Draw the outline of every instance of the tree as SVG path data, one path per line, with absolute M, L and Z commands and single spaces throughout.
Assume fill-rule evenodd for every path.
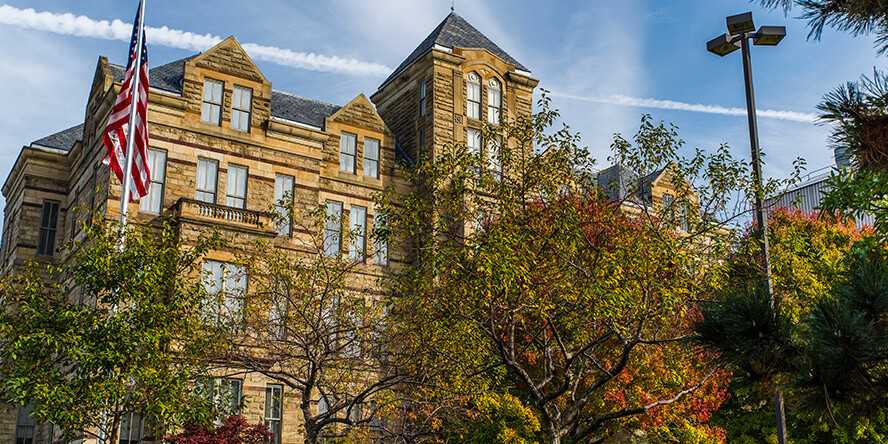
M 214 338 L 201 326 L 199 309 L 205 293 L 196 275 L 200 258 L 215 242 L 212 237 L 201 238 L 192 249 L 180 247 L 174 228 L 166 223 L 160 228 L 129 226 L 124 229 L 112 223 L 98 223 L 86 228 L 86 239 L 71 247 L 71 256 L 59 266 L 30 265 L 22 270 L 5 275 L 0 282 L 0 292 L 4 305 L 0 321 L 0 394 L 6 402 L 21 405 L 31 402 L 33 415 L 38 421 L 52 422 L 70 436 L 105 437 L 116 443 L 121 417 L 129 413 L 145 414 L 159 424 L 173 426 L 192 421 L 208 419 L 205 403 L 193 394 L 193 382 L 204 373 L 203 356 L 214 347 Z
M 645 117 L 633 142 L 617 137 L 612 160 L 639 173 L 621 205 L 603 200 L 592 172 L 592 161 L 568 128 L 548 130 L 558 117 L 543 95 L 536 114 L 483 131 L 488 144 L 480 154 L 458 144 L 436 151 L 434 159 L 422 159 L 406 174 L 416 190 L 408 195 L 389 196 L 386 212 L 391 233 L 410 247 L 411 262 L 390 279 L 390 313 L 407 340 L 400 346 L 411 349 L 446 375 L 435 385 L 449 395 L 455 392 L 471 398 L 472 387 L 512 393 L 534 412 L 546 442 L 599 442 L 623 430 L 670 431 L 684 422 L 704 423 L 725 397 L 719 384 L 727 375 L 689 341 L 698 312 L 696 304 L 721 277 L 717 256 L 731 244 L 730 231 L 724 228 L 737 214 L 719 220 L 716 216 L 731 213 L 732 195 L 751 190 L 748 165 L 732 158 L 725 146 L 710 155 L 698 149 L 688 159 L 679 154 L 683 144 L 674 129 Z M 651 190 L 644 178 L 668 168 L 674 195 L 671 205 L 645 195 Z
M 808 20 L 809 28 L 808 39 L 819 39 L 822 34 L 824 27 L 829 26 L 841 31 L 846 31 L 855 36 L 874 34 L 877 36 L 876 43 L 880 53 L 888 53 L 888 6 L 882 0 L 760 0 L 764 6 L 770 8 L 779 7 L 788 12 L 792 10 L 795 5 L 804 10 L 800 18 Z
M 355 278 L 365 259 L 363 248 L 353 249 L 360 256 L 340 254 L 340 233 L 325 233 L 324 227 L 332 224 L 341 228 L 343 222 L 334 216 L 327 217 L 321 209 L 296 220 L 306 221 L 296 231 L 311 233 L 297 252 L 271 247 L 263 241 L 258 241 L 241 253 L 239 262 L 251 272 L 250 289 L 246 296 L 247 318 L 246 326 L 231 332 L 233 348 L 226 351 L 225 358 L 234 368 L 266 375 L 299 394 L 306 443 L 315 443 L 322 438 L 366 433 L 379 419 L 379 410 L 385 406 L 393 387 L 408 380 L 399 370 L 394 355 L 386 349 L 396 339 L 388 337 L 383 307 L 370 290 L 375 282 L 363 283 Z M 361 234 L 365 245 L 368 233 Z M 354 237 L 360 233 L 345 233 Z
M 236 415 L 227 417 L 222 424 L 214 428 L 210 428 L 204 425 L 187 425 L 182 433 L 164 437 L 163 441 L 167 444 L 267 444 L 272 436 L 267 427 L 263 424 L 250 425 L 243 416 Z
M 790 405 L 787 420 L 793 439 L 800 441 L 817 430 L 829 427 L 822 416 L 806 402 L 797 383 L 809 369 L 806 347 L 810 333 L 809 319 L 820 304 L 829 299 L 835 285 L 844 280 L 849 268 L 847 256 L 870 232 L 858 230 L 854 224 L 827 215 L 808 214 L 795 210 L 778 210 L 770 215 L 769 232 L 774 292 L 779 302 L 776 314 L 772 312 L 760 275 L 758 243 L 750 227 L 738 248 L 729 258 L 727 278 L 716 299 L 703 305 L 703 318 L 696 328 L 706 344 L 718 350 L 723 360 L 735 369 L 730 399 L 716 416 L 715 422 L 726 428 L 730 442 L 762 442 L 776 439 L 768 398 L 774 386 L 784 388 Z

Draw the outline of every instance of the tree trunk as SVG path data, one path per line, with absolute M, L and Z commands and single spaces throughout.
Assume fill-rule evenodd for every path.
M 120 418 L 120 414 L 115 413 L 112 418 L 111 429 L 107 435 L 107 441 L 103 444 L 117 444 L 119 440 Z
M 777 388 L 775 391 L 774 400 L 776 427 L 776 432 L 779 444 L 787 444 L 787 434 L 784 407 L 784 400 L 783 393 L 781 388 Z

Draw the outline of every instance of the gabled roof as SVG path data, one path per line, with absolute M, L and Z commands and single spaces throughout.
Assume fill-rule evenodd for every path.
M 325 118 L 340 110 L 340 106 L 279 91 L 272 91 L 271 104 L 271 116 L 320 128 L 324 127 Z M 197 54 L 149 69 L 149 75 L 150 87 L 181 95 L 183 90 L 184 68 L 186 62 L 197 56 Z M 118 65 L 110 64 L 115 82 L 122 82 L 125 75 L 125 67 Z
M 667 167 L 656 170 L 644 176 L 639 177 L 638 173 L 620 164 L 616 164 L 598 172 L 596 179 L 599 187 L 602 188 L 607 198 L 612 201 L 621 201 L 625 199 L 634 200 L 640 199 L 649 202 L 653 183 L 664 173 Z
M 515 65 L 517 69 L 528 71 L 526 68 L 460 16 L 451 12 L 394 71 L 381 85 L 380 89 L 418 59 L 430 51 L 437 45 L 449 48 L 474 48 L 485 49 L 511 64 Z
M 76 142 L 82 139 L 83 131 L 83 124 L 80 124 L 34 141 L 30 144 L 50 148 L 62 150 L 67 152 L 73 147 Z

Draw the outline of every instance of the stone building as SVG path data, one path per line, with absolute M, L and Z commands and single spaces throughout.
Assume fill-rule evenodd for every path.
M 334 105 L 277 90 L 232 36 L 202 53 L 154 67 L 150 70 L 149 123 L 152 181 L 148 197 L 129 206 L 130 222 L 145 224 L 156 223 L 162 215 L 172 215 L 182 233 L 195 233 L 212 226 L 243 239 L 263 238 L 298 255 L 300 239 L 311 234 L 297 229 L 298 224 L 275 224 L 269 212 L 283 195 L 292 195 L 295 208 L 309 209 L 322 205 L 342 218 L 339 231 L 358 226 L 371 231 L 375 212 L 372 195 L 389 185 L 401 186 L 395 158 L 410 160 L 421 153 L 434 157 L 436 150 L 448 143 L 464 143 L 480 152 L 482 123 L 530 114 L 536 81 L 525 67 L 458 15 L 450 13 L 369 98 L 361 93 L 344 105 Z M 99 56 L 82 123 L 24 146 L 1 190 L 6 200 L 0 260 L 5 273 L 29 261 L 49 263 L 65 261 L 65 245 L 82 237 L 82 225 L 94 217 L 118 219 L 121 185 L 101 163 L 104 152 L 100 133 L 124 77 L 124 68 Z M 219 382 L 241 398 L 241 413 L 251 422 L 263 421 L 275 431 L 274 444 L 301 442 L 301 417 L 296 394 L 256 373 Z M 53 429 L 34 424 L 25 408 L 0 407 L 0 442 L 31 444 L 53 441 Z M 369 252 L 350 278 L 367 286 L 400 259 L 396 249 Z M 150 440 L 141 418 L 135 414 L 121 426 L 121 443 L 132 444 Z M 207 256 L 204 269 L 231 267 L 232 252 L 220 249 Z M 334 248 L 347 252 L 341 243 Z

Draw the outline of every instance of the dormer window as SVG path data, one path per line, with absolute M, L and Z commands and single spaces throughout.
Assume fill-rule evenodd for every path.
M 239 86 L 235 86 L 233 90 L 232 99 L 232 104 L 231 127 L 238 131 L 249 132 L 250 128 L 251 114 L 251 109 L 252 89 Z
M 425 80 L 421 80 L 419 83 L 419 101 L 418 105 L 419 109 L 419 115 L 423 117 L 426 113 L 427 95 L 428 92 L 427 89 L 427 84 Z
M 467 75 L 467 114 L 468 118 L 479 120 L 480 118 L 481 96 L 481 87 L 480 78 L 477 73 L 472 72 Z
M 221 115 L 223 91 L 223 82 L 211 79 L 204 79 L 204 86 L 201 113 L 201 121 L 212 125 L 221 126 Z
M 490 78 L 488 86 L 488 104 L 487 113 L 488 123 L 495 125 L 500 124 L 502 101 L 502 90 L 500 82 L 494 78 Z

